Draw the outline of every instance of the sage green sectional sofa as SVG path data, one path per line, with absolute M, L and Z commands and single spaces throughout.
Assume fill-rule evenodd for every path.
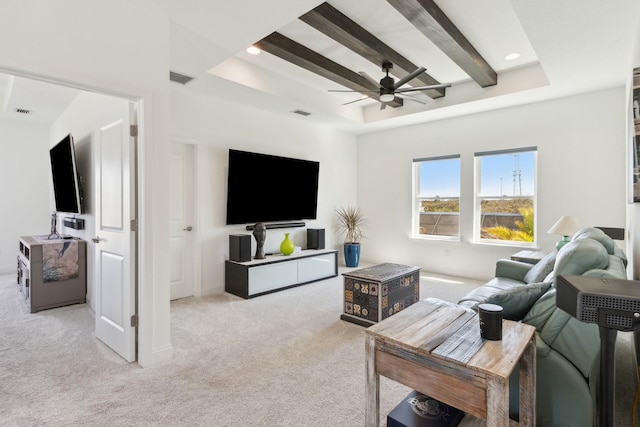
M 485 285 L 474 290 L 458 301 L 459 305 L 474 308 L 480 303 L 487 302 L 503 306 L 505 318 L 530 324 L 536 327 L 537 365 L 537 393 L 536 397 L 537 425 L 543 427 L 563 426 L 594 427 L 597 419 L 597 408 L 596 393 L 599 370 L 600 339 L 598 325 L 580 322 L 556 306 L 554 280 L 559 275 L 581 275 L 595 277 L 626 279 L 627 260 L 623 252 L 612 239 L 599 229 L 585 228 L 576 233 L 568 243 L 558 251 L 551 252 L 535 265 L 504 259 L 497 261 L 495 277 Z M 514 372 L 510 379 L 510 416 L 518 420 L 518 372 Z

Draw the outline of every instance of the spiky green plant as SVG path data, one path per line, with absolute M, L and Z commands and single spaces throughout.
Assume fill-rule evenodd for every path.
M 485 229 L 484 231 L 496 239 L 501 240 L 518 241 L 533 242 L 534 236 L 533 208 L 522 208 L 517 210 L 523 217 L 523 221 L 516 221 L 516 225 L 518 226 L 518 230 L 514 230 L 503 226 L 498 226 Z
M 363 228 L 367 221 L 359 207 L 348 206 L 350 207 L 336 209 L 336 214 L 338 218 L 338 231 L 345 236 L 344 243 L 359 243 L 361 238 L 365 237 L 363 233 Z

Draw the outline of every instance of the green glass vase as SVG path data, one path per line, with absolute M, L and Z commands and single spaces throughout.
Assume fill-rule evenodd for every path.
M 280 246 L 280 251 L 282 254 L 287 256 L 292 254 L 294 251 L 294 245 L 293 241 L 289 238 L 289 233 L 285 233 L 285 237 Z

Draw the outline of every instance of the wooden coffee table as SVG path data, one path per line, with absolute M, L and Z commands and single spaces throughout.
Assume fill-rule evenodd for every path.
M 444 403 L 451 405 L 475 417 L 487 420 L 487 427 L 509 427 L 509 377 L 516 365 L 520 366 L 520 426 L 535 426 L 535 328 L 527 324 L 505 320 L 503 324 L 503 335 L 501 341 L 468 340 L 474 327 L 479 331 L 477 314 L 465 308 L 435 299 L 426 299 L 416 303 L 397 314 L 366 329 L 366 406 L 365 410 L 366 426 L 379 426 L 379 397 L 380 375 L 390 378 Z M 475 346 L 462 357 L 459 350 L 444 354 L 442 348 L 452 348 L 451 343 L 459 338 L 461 342 L 473 342 Z

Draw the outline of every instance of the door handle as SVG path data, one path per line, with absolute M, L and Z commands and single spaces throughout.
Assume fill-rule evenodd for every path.
M 188 226 L 185 228 L 182 229 L 185 231 L 192 231 L 193 227 L 192 226 Z
M 97 236 L 91 239 L 93 241 L 91 242 L 98 243 L 101 241 L 101 240 L 99 236 Z

